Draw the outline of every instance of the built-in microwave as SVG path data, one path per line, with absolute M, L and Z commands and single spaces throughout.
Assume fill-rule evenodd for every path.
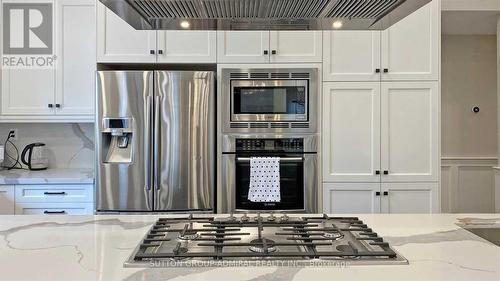
M 317 75 L 317 69 L 278 68 L 280 69 L 222 69 L 222 85 L 219 97 L 221 103 L 222 131 L 226 133 L 258 132 L 281 133 L 285 132 L 312 133 L 316 132 L 318 86 Z
M 237 122 L 274 121 L 308 121 L 308 80 L 270 80 L 231 80 L 231 90 L 230 94 L 231 106 L 231 121 Z

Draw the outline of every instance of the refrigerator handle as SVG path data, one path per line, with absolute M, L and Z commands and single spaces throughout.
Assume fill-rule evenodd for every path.
M 151 118 L 152 102 L 153 96 L 147 96 L 146 101 L 146 113 L 144 133 L 145 134 L 144 138 L 145 148 L 145 162 L 144 169 L 145 167 L 144 173 L 146 176 L 146 184 L 145 189 L 150 191 L 152 186 L 151 181 Z
M 154 129 L 153 136 L 154 134 L 153 157 L 153 182 L 154 190 L 159 190 L 159 165 L 160 165 L 159 161 L 160 153 L 159 149 L 160 143 L 160 95 L 156 95 L 154 103 L 154 117 L 153 121 L 154 125 Z

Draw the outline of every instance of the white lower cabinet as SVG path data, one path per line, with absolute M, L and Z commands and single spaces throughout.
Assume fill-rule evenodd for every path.
M 12 209 L 11 214 L 22 215 L 50 214 L 87 215 L 92 215 L 94 212 L 94 184 L 44 184 L 42 185 L 28 185 L 0 186 L 0 190 L 6 187 L 10 187 Z M 0 198 L 0 209 L 3 205 Z
M 439 183 L 381 183 L 381 199 L 382 197 L 381 212 L 384 213 L 438 213 L 440 210 L 439 188 Z
M 12 215 L 14 214 L 15 204 L 15 197 L 14 186 L 12 185 L 0 185 L 0 215 Z
M 16 215 L 89 215 L 93 214 L 93 203 L 16 203 L 15 212 Z
M 323 186 L 323 212 L 333 214 L 341 214 L 372 213 L 380 213 L 380 199 L 376 196 L 376 192 L 380 192 L 380 183 L 325 183 Z
M 323 212 L 333 214 L 349 214 L 372 213 L 438 213 L 440 209 L 439 192 L 438 183 L 323 183 Z

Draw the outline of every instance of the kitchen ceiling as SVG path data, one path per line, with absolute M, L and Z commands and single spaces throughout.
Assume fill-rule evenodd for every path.
M 110 9 L 136 29 L 141 30 L 333 30 L 337 29 L 350 30 L 382 30 L 387 28 L 426 4 L 432 0 L 99 0 Z

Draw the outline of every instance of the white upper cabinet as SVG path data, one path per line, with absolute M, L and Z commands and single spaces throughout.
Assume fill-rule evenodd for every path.
M 384 172 L 382 176 L 382 182 L 406 182 L 429 181 L 438 181 L 439 155 L 438 156 L 439 146 L 439 111 L 438 107 L 439 103 L 438 82 L 383 82 L 381 96 L 381 133 L 382 147 L 381 152 L 382 158 L 381 167 Z
M 94 110 L 94 87 L 96 49 L 95 44 L 95 10 L 94 1 L 90 0 L 57 0 L 57 7 L 58 11 L 57 24 L 58 44 L 57 53 L 58 61 L 56 93 L 56 114 L 67 115 L 92 115 Z
M 158 62 L 163 63 L 216 63 L 217 48 L 216 47 L 216 31 L 158 31 L 158 44 L 157 48 L 158 58 Z
M 55 112 L 54 102 L 55 88 L 55 69 L 2 69 L 2 114 L 5 118 L 9 115 L 53 115 Z
M 327 214 L 355 214 L 378 213 L 380 212 L 380 183 L 325 183 L 323 186 L 323 212 Z
M 269 31 L 217 31 L 217 50 L 218 48 L 217 61 L 220 63 L 265 63 L 269 62 Z
M 97 5 L 97 62 L 114 62 L 137 63 L 152 63 L 156 62 L 156 31 L 142 30 L 136 30 L 131 26 L 98 1 L 96 1 Z
M 380 43 L 381 31 L 325 31 L 323 35 L 323 48 L 324 52 L 323 81 L 380 81 L 380 63 L 381 47 Z
M 322 62 L 322 31 L 270 31 L 270 63 L 295 62 Z
M 217 63 L 266 63 L 321 62 L 322 58 L 322 33 L 318 31 L 218 31 L 217 42 L 218 53 L 217 58 Z
M 403 80 L 438 80 L 439 74 L 440 7 L 439 0 L 433 0 L 432 2 L 421 8 L 388 29 L 382 32 L 382 70 L 383 68 L 382 80 L 386 81 Z
M 323 181 L 330 182 L 380 182 L 380 176 L 380 157 L 380 83 L 373 82 L 355 83 L 338 82 L 336 83 L 325 83 L 323 93 Z
M 381 188 L 381 213 L 388 213 L 413 214 L 418 213 L 439 213 L 440 211 L 439 190 L 438 183 L 382 183 Z

